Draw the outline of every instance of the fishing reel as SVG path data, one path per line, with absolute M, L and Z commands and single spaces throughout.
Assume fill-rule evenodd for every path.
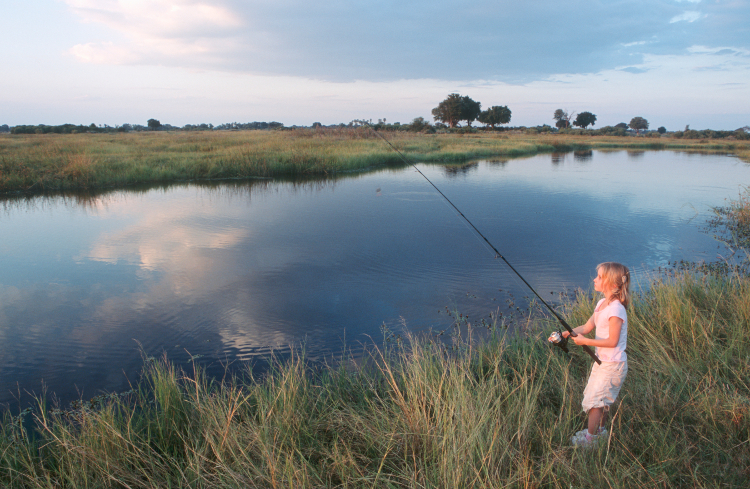
M 556 346 L 560 347 L 565 353 L 569 353 L 567 346 L 568 338 L 563 336 L 560 330 L 556 331 L 553 331 L 548 339 L 549 342 Z

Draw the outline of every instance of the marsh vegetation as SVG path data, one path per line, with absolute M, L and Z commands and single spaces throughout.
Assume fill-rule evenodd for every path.
M 345 127 L 280 131 L 153 132 L 116 134 L 4 135 L 0 138 L 0 192 L 117 188 L 142 183 L 161 183 L 192 180 L 225 179 L 241 179 L 287 175 L 324 175 L 338 172 L 361 171 L 378 167 L 404 165 L 400 157 L 369 129 Z M 416 162 L 460 162 L 478 158 L 513 157 L 539 153 L 597 149 L 660 149 L 728 153 L 750 161 L 750 141 L 594 137 L 554 134 L 467 133 L 425 134 L 395 131 L 386 133 L 387 138 L 407 157 Z

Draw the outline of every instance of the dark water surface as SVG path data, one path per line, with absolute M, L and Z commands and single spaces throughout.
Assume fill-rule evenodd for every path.
M 156 356 L 164 352 L 175 362 L 189 367 L 190 354 L 217 376 L 228 361 L 236 368 L 247 360 L 258 365 L 273 351 L 284 352 L 303 343 L 312 359 L 382 339 L 381 326 L 415 332 L 449 327 L 445 306 L 478 319 L 496 310 L 509 311 L 510 292 L 518 303 L 529 293 L 417 172 L 403 168 L 315 181 L 258 180 L 238 183 L 176 185 L 145 190 L 123 190 L 92 197 L 46 196 L 0 199 L 0 402 L 17 405 L 16 396 L 53 391 L 64 403 L 108 391 L 127 390 L 142 366 L 141 352 Z M 737 196 L 740 185 L 750 183 L 750 166 L 734 158 L 667 152 L 622 152 L 552 155 L 498 162 L 484 161 L 461 167 L 419 165 L 423 172 L 450 198 L 542 295 L 554 298 L 565 288 L 588 287 L 597 263 L 608 260 L 624 261 L 645 282 L 653 269 L 676 260 L 714 260 L 718 243 L 701 231 L 711 208 Z

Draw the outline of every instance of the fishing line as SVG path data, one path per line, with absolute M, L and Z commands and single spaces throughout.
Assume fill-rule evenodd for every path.
M 571 337 L 577 336 L 572 327 L 549 305 L 503 255 L 479 230 L 461 211 L 415 164 L 410 161 L 387 139 L 374 128 L 366 121 L 357 121 L 366 125 L 394 151 L 396 152 L 404 163 L 414 168 L 448 203 L 483 240 L 495 254 L 495 258 L 499 257 L 534 294 L 537 298 L 555 317 L 565 329 L 569 332 Z M 600 360 L 588 345 L 582 345 L 584 351 L 588 354 L 600 365 Z

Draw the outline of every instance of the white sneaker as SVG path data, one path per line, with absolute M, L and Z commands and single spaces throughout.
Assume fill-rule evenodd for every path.
M 601 427 L 600 427 L 596 435 L 592 435 L 588 433 L 588 430 L 582 430 L 578 432 L 572 437 L 571 442 L 573 446 L 578 447 L 585 448 L 589 448 L 594 446 L 600 441 L 607 437 L 607 430 Z
M 584 429 L 577 432 L 571 437 L 571 443 L 575 446 L 577 446 L 580 441 L 584 439 L 588 433 L 588 429 Z

